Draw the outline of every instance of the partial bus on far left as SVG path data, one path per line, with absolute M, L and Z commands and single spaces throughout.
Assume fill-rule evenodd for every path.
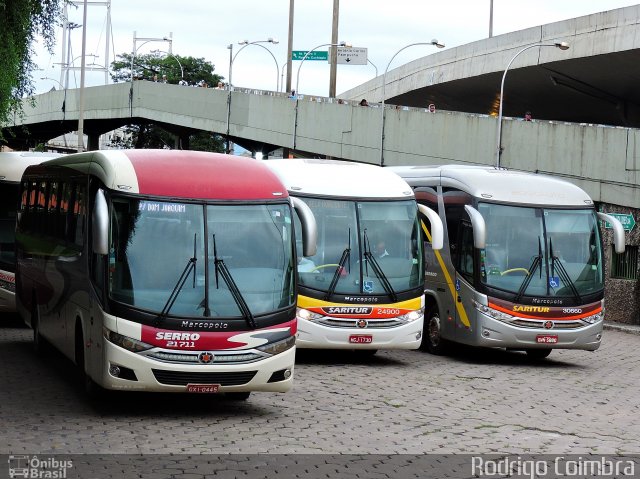
M 15 297 L 15 232 L 17 209 L 19 202 L 20 180 L 24 171 L 28 166 L 38 164 L 44 161 L 60 156 L 60 153 L 46 152 L 0 152 L 0 313 L 16 312 Z

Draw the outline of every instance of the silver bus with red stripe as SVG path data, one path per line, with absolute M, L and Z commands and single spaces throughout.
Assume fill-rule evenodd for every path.
M 251 391 L 285 392 L 292 387 L 296 328 L 295 238 L 293 215 L 300 217 L 305 254 L 315 253 L 315 221 L 309 209 L 289 197 L 281 182 L 261 162 L 252 159 L 204 152 L 157 150 L 81 152 L 28 168 L 21 179 L 22 196 L 16 233 L 17 253 L 16 289 L 18 312 L 33 329 L 36 349 L 49 342 L 77 364 L 90 391 L 107 389 L 207 393 L 221 393 L 245 399 Z

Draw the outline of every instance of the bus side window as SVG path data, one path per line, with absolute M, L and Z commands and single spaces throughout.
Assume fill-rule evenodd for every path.
M 463 220 L 460 225 L 460 237 L 459 258 L 460 260 L 459 271 L 468 281 L 472 282 L 474 275 L 474 253 L 473 230 L 471 224 Z

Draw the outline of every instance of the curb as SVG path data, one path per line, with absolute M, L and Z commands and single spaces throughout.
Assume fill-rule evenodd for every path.
M 630 325 L 619 323 L 609 323 L 605 322 L 603 326 L 604 330 L 614 330 L 632 334 L 640 335 L 640 326 L 636 325 Z

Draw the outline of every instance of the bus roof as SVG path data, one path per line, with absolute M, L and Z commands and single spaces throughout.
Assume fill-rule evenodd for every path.
M 549 206 L 592 206 L 593 202 L 586 192 L 572 183 L 552 176 L 481 166 L 453 165 L 436 165 L 432 166 L 414 166 L 388 167 L 402 177 L 413 187 L 420 186 L 440 185 L 457 188 L 468 193 L 472 196 L 490 201 Z
M 276 159 L 274 160 L 264 160 L 266 164 L 278 175 L 290 193 L 338 197 L 357 199 L 363 198 L 372 199 L 405 199 L 414 197 L 412 190 L 406 182 L 388 170 L 375 165 L 334 160 L 314 159 Z
M 74 154 L 46 162 L 45 165 L 58 165 L 84 172 L 90 172 L 100 178 L 108 188 L 125 192 L 168 197 L 196 199 L 263 200 L 288 197 L 287 191 L 279 180 L 260 160 L 216 153 L 178 150 L 142 150 L 105 150 Z
M 25 169 L 29 166 L 41 163 L 41 162 L 61 156 L 61 153 L 45 152 L 0 152 L 0 181 L 5 181 L 19 183 L 23 174 Z

